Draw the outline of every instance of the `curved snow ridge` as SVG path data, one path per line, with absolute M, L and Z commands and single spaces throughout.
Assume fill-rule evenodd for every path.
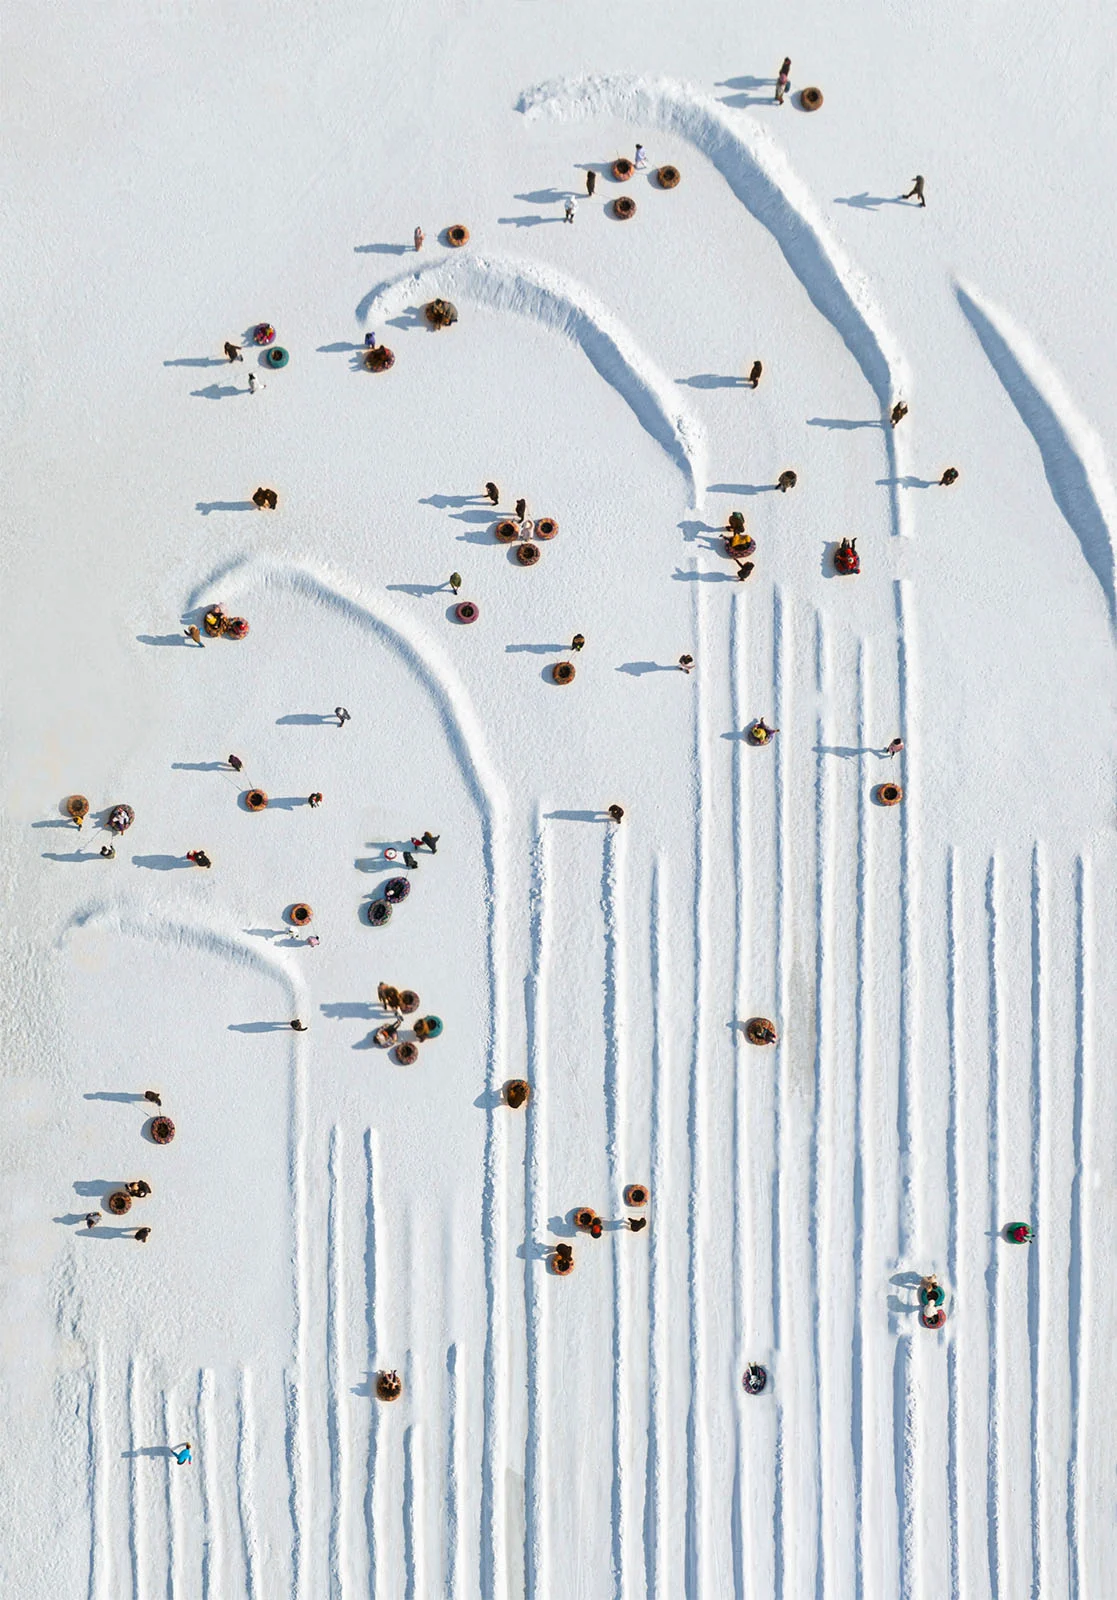
M 274 979 L 285 987 L 297 1017 L 308 1004 L 308 993 L 300 973 L 288 958 L 248 941 L 230 926 L 224 929 L 218 924 L 183 921 L 177 914 L 155 909 L 142 911 L 106 901 L 94 901 L 73 913 L 60 938 L 60 943 L 76 932 L 89 928 L 101 928 L 164 945 L 169 948 L 200 951 L 251 969 Z
M 1117 525 L 1117 492 L 1108 468 L 1102 441 L 1034 340 L 1003 311 L 981 298 L 973 289 L 955 281 L 955 296 L 992 366 L 1036 444 L 1054 500 L 1077 540 L 1105 595 L 1111 625 L 1117 622 L 1113 538 L 1113 530 Z
M 511 311 L 532 319 L 578 344 L 592 365 L 630 407 L 639 422 L 676 463 L 688 483 L 692 509 L 696 502 L 696 481 L 705 481 L 705 435 L 700 423 L 680 407 L 677 388 L 638 346 L 631 331 L 579 282 L 549 266 L 520 259 L 485 256 L 472 252 L 454 254 L 380 285 L 363 299 L 356 310 L 360 320 L 383 320 L 413 305 L 416 290 L 464 298 L 497 311 Z
M 203 604 L 218 585 L 235 596 L 259 584 L 282 586 L 357 623 L 390 647 L 426 691 L 439 714 L 447 740 L 487 831 L 491 831 L 498 813 L 505 809 L 506 793 L 488 752 L 483 727 L 465 688 L 449 663 L 427 638 L 420 642 L 371 598 L 351 592 L 345 580 L 325 570 L 287 561 L 245 554 L 231 558 L 194 589 L 187 602 L 190 610 Z
M 669 131 L 689 141 L 712 162 L 747 209 L 769 230 L 812 302 L 842 337 L 886 412 L 906 385 L 907 365 L 862 274 L 850 262 L 830 234 L 824 218 L 805 183 L 793 171 L 783 151 L 763 129 L 729 115 L 720 102 L 672 79 L 612 74 L 553 79 L 523 91 L 515 108 L 531 120 L 544 116 L 564 120 L 607 114 Z

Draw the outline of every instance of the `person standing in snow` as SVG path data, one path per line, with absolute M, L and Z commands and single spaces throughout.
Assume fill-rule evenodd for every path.
M 199 628 L 195 625 L 190 625 L 183 631 L 186 637 L 199 646 L 204 648 L 204 642 L 201 638 Z
M 763 368 L 761 360 L 756 360 L 752 365 L 748 378 L 749 385 L 754 389 L 758 387 Z
M 491 502 L 495 507 L 499 502 L 499 490 L 497 485 L 493 481 L 488 481 L 485 486 L 486 494 Z
M 320 937 L 316 935 L 312 935 L 307 938 L 306 943 L 308 947 L 315 948 L 320 944 Z
M 619 824 L 623 819 L 624 815 L 624 811 L 622 807 L 616 804 L 611 804 L 607 810 L 607 814 L 613 822 Z
M 317 808 L 323 801 L 323 792 L 315 791 L 308 796 L 308 804 L 313 808 Z
M 783 105 L 784 97 L 789 88 L 791 59 L 785 57 L 778 75 L 774 100 L 776 104 Z
M 748 561 L 738 563 L 737 577 L 737 581 L 747 581 L 754 570 L 755 563 Z
M 900 197 L 906 200 L 913 198 L 918 199 L 920 206 L 925 207 L 924 186 L 924 179 L 922 175 L 918 175 L 914 178 L 912 190 Z
M 582 650 L 585 644 L 585 636 L 579 633 L 574 635 L 573 639 L 570 646 L 571 650 L 577 652 Z
M 515 515 L 517 520 L 522 522 L 526 513 L 526 498 L 519 498 L 515 504 Z
M 417 869 L 418 863 L 414 855 L 409 850 L 404 850 L 402 853 L 404 864 L 409 869 Z
M 178 1465 L 188 1464 L 192 1462 L 191 1446 L 188 1441 L 178 1446 L 172 1448 L 172 1453 Z
M 586 186 L 587 196 L 592 197 L 595 190 L 597 174 L 595 170 L 591 169 L 586 172 Z
M 150 1226 L 144 1226 L 135 1231 L 134 1237 L 136 1241 L 146 1243 L 152 1231 Z
M 102 1214 L 98 1211 L 94 1211 L 86 1214 L 85 1221 L 87 1229 L 91 1229 L 95 1227 L 101 1219 Z
M 939 481 L 939 486 L 949 486 L 956 482 L 959 476 L 958 469 L 949 466 L 944 472 Z
M 680 655 L 678 664 L 681 670 L 688 674 L 692 671 L 694 664 L 694 660 L 692 656 L 688 654 Z
M 909 408 L 906 403 L 902 401 L 898 401 L 894 406 L 890 414 L 891 427 L 895 428 L 898 424 L 908 413 Z
M 647 1225 L 647 1218 L 643 1217 L 627 1218 L 627 1227 L 634 1232 L 642 1231 Z
M 160 1107 L 162 1106 L 162 1102 L 160 1094 L 156 1091 L 149 1090 L 144 1092 L 143 1099 Z
M 456 597 L 462 584 L 462 578 L 460 574 L 456 572 L 452 572 L 449 579 L 449 586 Z
M 254 373 L 250 372 L 248 376 L 248 391 L 253 394 L 256 392 L 257 384 L 256 376 Z
M 213 865 L 205 851 L 200 849 L 188 852 L 186 858 L 198 867 L 209 868 Z
M 421 251 L 423 247 L 425 237 L 423 231 L 420 226 L 416 226 L 413 237 L 414 241 L 414 248 L 416 252 Z
M 437 846 L 440 836 L 435 836 L 428 829 L 421 837 L 420 842 L 428 847 L 432 853 L 437 853 Z
M 291 1020 L 289 1026 L 296 1031 L 308 1031 L 307 1025 L 298 1018 Z
M 338 724 L 339 728 L 343 726 L 346 721 L 351 720 L 350 714 L 342 705 L 335 708 L 334 714 L 338 719 Z
M 242 361 L 243 357 L 240 352 L 240 347 L 230 341 L 226 341 L 224 345 L 224 352 L 229 362 Z
M 576 213 L 577 205 L 576 199 L 572 196 L 568 196 L 565 202 L 564 213 L 564 218 L 565 222 L 572 224 Z
M 115 848 L 112 844 L 100 847 L 100 857 L 107 859 L 115 859 L 116 853 Z
M 646 153 L 643 145 L 638 143 L 635 148 L 634 165 L 636 170 L 646 170 L 648 163 Z
M 904 750 L 904 742 L 902 738 L 896 736 L 888 745 L 883 753 L 891 758 Z
M 236 772 L 241 772 L 243 768 L 243 761 L 234 754 L 230 754 L 227 759 L 227 764 Z
M 797 474 L 792 470 L 789 469 L 782 472 L 779 477 L 777 482 L 777 486 L 781 492 L 786 492 L 790 489 L 795 487 L 797 483 Z

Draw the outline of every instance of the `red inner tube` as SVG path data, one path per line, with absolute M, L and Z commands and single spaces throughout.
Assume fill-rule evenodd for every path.
M 419 1053 L 418 1046 L 412 1041 L 406 1040 L 400 1042 L 396 1047 L 396 1058 L 402 1064 L 408 1065 L 413 1064 L 417 1061 Z
M 152 1139 L 159 1144 L 168 1144 L 175 1138 L 175 1125 L 169 1117 L 157 1117 L 152 1120 L 150 1131 Z
M 455 609 L 455 614 L 458 621 L 468 624 L 476 621 L 479 615 L 479 608 L 472 602 L 461 602 Z

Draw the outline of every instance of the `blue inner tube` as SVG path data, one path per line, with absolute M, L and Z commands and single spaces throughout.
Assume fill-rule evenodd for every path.
M 384 925 L 391 917 L 391 906 L 384 901 L 374 901 L 368 906 L 368 921 L 374 926 Z
M 439 1017 L 431 1015 L 423 1018 L 421 1024 L 424 1037 L 429 1038 L 434 1038 L 439 1036 L 443 1030 L 443 1022 Z
M 401 902 L 410 893 L 411 887 L 409 880 L 403 877 L 390 879 L 384 886 L 384 900 L 393 904 Z
M 265 359 L 268 365 L 273 368 L 281 368 L 289 362 L 289 352 L 284 348 L 276 345 L 266 350 Z

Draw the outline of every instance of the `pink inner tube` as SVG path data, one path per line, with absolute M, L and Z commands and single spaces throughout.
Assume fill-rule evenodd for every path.
M 479 615 L 479 609 L 475 603 L 466 601 L 457 605 L 455 609 L 455 615 L 458 621 L 464 623 L 471 623 L 477 620 Z
M 267 345 L 272 343 L 276 337 L 275 328 L 268 324 L 262 323 L 254 328 L 253 339 L 256 345 Z

